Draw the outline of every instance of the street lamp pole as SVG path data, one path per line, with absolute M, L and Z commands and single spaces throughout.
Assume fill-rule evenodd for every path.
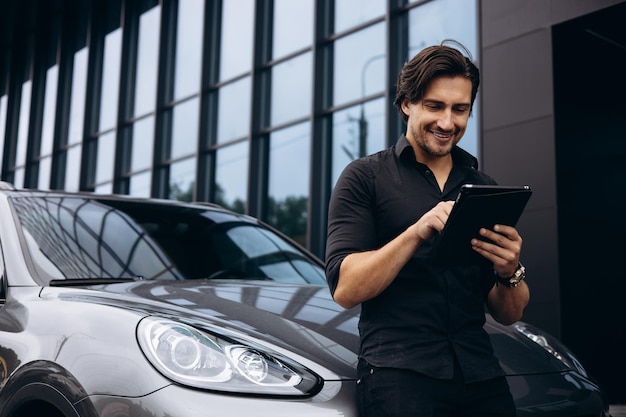
M 366 118 L 364 109 L 365 103 L 361 102 L 360 116 L 358 122 L 359 129 L 359 133 L 358 137 L 359 145 L 358 147 L 359 157 L 364 157 L 367 153 L 368 122 Z M 383 58 L 385 58 L 385 54 L 380 54 L 371 57 L 363 64 L 361 76 L 361 98 L 363 99 L 365 96 L 365 77 L 366 71 L 371 63 L 376 60 Z

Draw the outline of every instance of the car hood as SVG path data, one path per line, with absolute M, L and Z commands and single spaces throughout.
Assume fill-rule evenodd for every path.
M 233 337 L 241 336 L 303 357 L 323 367 L 342 378 L 355 378 L 358 348 L 358 327 L 359 308 L 345 310 L 334 302 L 326 286 L 289 284 L 266 281 L 224 280 L 191 280 L 187 281 L 143 281 L 93 286 L 83 290 L 61 288 L 58 297 L 85 302 L 95 302 L 140 311 L 144 314 L 161 315 L 174 318 L 214 332 Z M 549 336 L 522 322 L 509 326 L 503 326 L 487 315 L 485 329 L 490 335 L 495 352 L 507 376 L 552 372 L 561 372 L 569 369 L 567 361 L 559 359 L 559 355 L 568 358 L 569 351 Z M 537 333 L 551 344 L 552 351 L 530 336 L 529 332 Z
M 586 373 L 576 358 L 570 350 L 549 334 L 523 321 L 519 321 L 509 326 L 506 326 L 496 322 L 490 315 L 486 315 L 485 329 L 489 334 L 495 354 L 499 360 L 506 375 L 525 375 L 575 370 L 587 377 Z
M 188 280 L 184 281 L 142 281 L 92 286 L 79 290 L 75 288 L 49 288 L 50 292 L 61 291 L 55 296 L 68 300 L 111 305 L 151 315 L 170 317 L 225 336 L 245 338 L 275 349 L 290 352 L 321 366 L 342 378 L 354 378 L 359 340 L 357 328 L 359 309 L 345 310 L 332 301 L 327 286 L 276 283 L 272 281 L 216 280 Z

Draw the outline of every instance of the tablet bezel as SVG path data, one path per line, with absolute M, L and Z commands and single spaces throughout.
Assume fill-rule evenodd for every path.
M 436 238 L 433 250 L 433 262 L 437 264 L 456 265 L 484 265 L 489 262 L 471 248 L 471 238 L 480 238 L 478 234 L 480 228 L 485 227 L 491 229 L 494 224 L 504 224 L 512 226 L 516 226 L 532 194 L 532 188 L 528 185 L 489 185 L 465 184 L 461 188 L 457 196 L 455 203 L 444 228 Z

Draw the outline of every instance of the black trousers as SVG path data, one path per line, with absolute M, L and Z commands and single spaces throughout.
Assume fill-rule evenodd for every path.
M 361 359 L 358 368 L 357 395 L 360 417 L 510 417 L 515 417 L 516 409 L 506 379 L 502 377 L 486 381 L 468 384 L 457 380 L 438 380 L 410 370 L 373 367 Z

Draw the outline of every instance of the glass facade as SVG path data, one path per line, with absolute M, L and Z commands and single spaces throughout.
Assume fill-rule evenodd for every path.
M 40 2 L 22 18 L 38 20 L 32 25 L 17 25 L 11 42 L 3 43 L 0 52 L 0 140 L 1 178 L 19 188 L 64 189 L 216 202 L 234 210 L 258 216 L 323 257 L 327 200 L 340 172 L 351 160 L 392 145 L 405 128 L 392 105 L 395 79 L 402 64 L 424 46 L 452 38 L 462 41 L 478 62 L 476 2 L 465 0 L 295 0 L 186 0 L 90 1 L 69 0 L 62 2 Z M 468 131 L 460 145 L 472 153 L 478 153 L 478 105 L 475 109 Z

